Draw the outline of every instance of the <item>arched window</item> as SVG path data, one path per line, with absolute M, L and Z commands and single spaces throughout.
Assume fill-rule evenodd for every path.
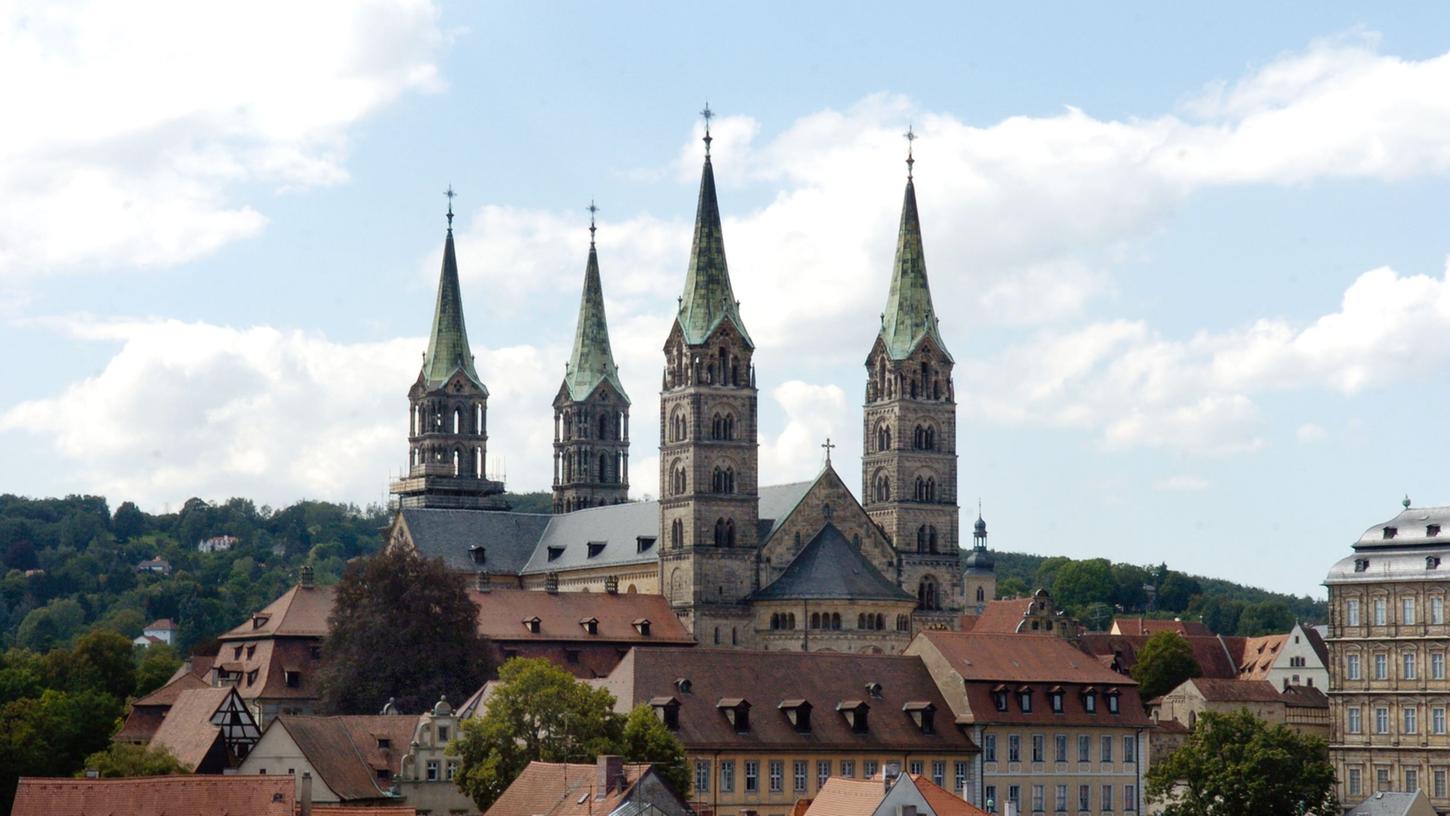
M 919 476 L 915 478 L 914 489 L 914 497 L 916 501 L 924 501 L 925 493 L 925 480 Z
M 720 547 L 726 546 L 726 524 L 724 519 L 720 517 L 717 521 L 715 526 L 714 539 L 715 546 Z
M 735 420 L 732 414 L 727 414 L 724 421 L 725 425 L 724 430 L 724 440 L 733 440 L 735 437 Z
M 723 417 L 718 412 L 712 417 L 711 430 L 711 438 L 715 440 L 723 439 Z
M 889 426 L 884 423 L 878 427 L 877 436 L 878 451 L 883 452 L 890 450 L 891 446 L 891 430 Z
M 810 629 L 820 629 L 820 613 L 811 613 L 809 625 Z
M 713 636 L 714 645 L 720 645 L 720 632 L 719 627 L 715 627 L 714 630 L 714 638 Z
M 482 447 L 476 446 L 474 449 L 474 477 L 478 479 L 484 478 L 484 457 Z
M 976 602 L 981 603 L 985 601 L 985 594 L 984 587 L 978 586 L 976 590 Z
M 831 630 L 842 630 L 841 616 L 840 613 L 832 613 L 831 618 Z
M 936 498 L 935 482 L 933 477 L 928 477 L 926 484 L 926 496 L 925 500 L 929 502 L 934 502 Z
M 453 415 L 453 433 L 456 434 L 461 433 L 462 425 L 462 415 L 461 408 L 455 408 Z
M 874 628 L 877 630 L 884 630 L 885 626 L 884 627 L 885 619 L 883 613 L 877 613 L 876 617 L 875 626 Z
M 608 479 L 607 454 L 601 453 L 598 459 L 598 470 L 597 481 L 601 483 L 606 483 Z
M 475 434 L 480 436 L 484 434 L 484 415 L 482 403 L 474 403 L 474 422 L 473 429 Z
M 671 523 L 671 547 L 674 549 L 681 549 L 683 546 L 683 524 L 681 520 L 677 519 Z
M 899 614 L 896 619 L 896 627 L 897 631 L 909 631 L 910 625 L 910 620 L 908 615 L 903 614 Z
M 788 628 L 792 630 L 796 629 L 796 619 L 793 612 L 788 614 Z
M 933 575 L 926 575 L 921 580 L 918 587 L 918 608 L 925 610 L 940 610 L 939 584 Z
M 726 532 L 726 541 L 725 546 L 730 547 L 734 547 L 736 543 L 735 532 L 735 526 L 732 519 L 726 521 L 725 534 Z
M 917 531 L 917 551 L 923 553 L 928 552 L 927 545 L 927 529 L 926 525 L 921 525 Z
M 932 427 L 927 427 L 925 435 L 925 448 L 929 450 L 935 450 L 935 429 Z
M 876 501 L 890 501 L 890 482 L 889 477 L 884 474 L 879 474 L 876 479 L 874 492 Z
M 937 531 L 934 525 L 927 525 L 927 552 L 934 554 L 938 553 L 938 544 Z

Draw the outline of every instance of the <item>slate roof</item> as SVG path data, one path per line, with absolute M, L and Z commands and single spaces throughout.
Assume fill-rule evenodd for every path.
M 1450 537 L 1450 506 L 1433 507 L 1408 507 L 1391 519 L 1368 528 L 1353 546 L 1355 550 L 1386 548 L 1399 548 L 1423 546 L 1446 546 Z
M 939 332 L 930 293 L 913 181 L 909 177 L 905 191 L 892 277 L 880 333 L 887 352 L 894 359 L 903 359 L 909 356 L 924 338 L 930 338 L 944 357 L 951 359 Z
M 1413 792 L 1377 792 L 1348 811 L 1344 816 L 1408 816 L 1418 812 L 1433 813 L 1434 809 L 1429 804 L 1425 793 L 1421 790 Z
M 591 239 L 572 353 L 566 367 L 564 382 L 571 399 L 578 401 L 585 400 L 600 382 L 608 381 L 627 405 L 629 400 L 620 380 L 612 353 L 605 311 L 600 273 L 595 245 Z
M 635 786 L 651 766 L 647 764 L 627 764 L 623 766 L 625 785 L 612 790 L 602 798 L 595 798 L 597 769 L 595 764 L 551 763 L 532 761 L 488 809 L 485 816 L 582 816 L 610 814 L 632 794 Z
M 493 574 L 517 574 L 523 569 L 548 524 L 553 517 L 549 515 L 493 511 L 421 508 L 405 508 L 400 513 L 418 552 L 427 557 L 441 558 L 451 571 L 474 572 L 482 568 Z M 481 565 L 474 562 L 469 549 L 474 546 L 485 547 L 485 562 Z
M 332 608 L 335 589 L 330 586 L 303 587 L 299 583 L 240 625 L 220 636 L 221 641 L 278 637 L 323 637 L 328 633 L 327 620 Z
M 442 387 L 460 368 L 487 395 L 487 391 L 474 368 L 474 360 L 468 342 L 461 299 L 461 295 L 450 213 L 450 225 L 446 237 L 435 310 L 429 342 L 420 375 L 428 389 Z
M 387 715 L 356 715 L 334 716 L 279 715 L 268 727 L 284 729 L 327 787 L 345 801 L 373 799 L 385 796 L 394 776 L 399 773 L 402 758 L 407 752 L 419 720 L 417 716 Z M 379 737 L 392 741 L 389 749 L 379 748 Z M 387 779 L 378 779 L 378 770 L 387 770 Z
M 663 596 L 638 593 L 600 593 L 566 592 L 555 593 L 515 589 L 494 589 L 485 593 L 470 590 L 470 597 L 479 608 L 478 628 L 481 634 L 494 641 L 577 641 L 599 643 L 629 644 L 677 643 L 691 645 L 694 641 Z M 592 618 L 597 621 L 597 635 L 589 635 L 580 620 Z M 539 633 L 531 633 L 522 622 L 535 617 L 540 618 Z M 642 635 L 633 622 L 642 619 L 650 621 L 649 635 Z
M 11 816 L 96 816 L 100 814 L 123 814 L 129 816 L 293 816 L 295 779 L 287 776 L 213 775 L 186 775 L 109 779 L 20 778 Z
M 707 155 L 703 168 L 687 278 L 677 317 L 686 342 L 692 345 L 702 344 L 721 321 L 730 319 L 748 347 L 753 348 L 753 344 L 741 318 L 731 285 L 723 242 L 723 234 L 711 160 Z
M 233 692 L 232 688 L 218 688 L 190 689 L 180 693 L 151 740 L 150 746 L 165 748 L 189 771 L 195 771 L 203 762 L 221 736 L 220 726 L 211 723 L 211 718 Z
M 908 656 L 692 648 L 632 649 L 602 684 L 615 695 L 620 711 L 655 698 L 674 698 L 680 702 L 677 735 L 689 751 L 764 749 L 780 752 L 795 750 L 862 750 L 967 753 L 978 750 L 967 735 L 953 726 L 951 712 L 922 660 Z M 717 706 L 721 701 L 741 697 L 751 704 L 749 732 L 738 732 Z M 810 733 L 798 732 L 778 705 L 787 700 L 806 700 L 813 708 Z M 867 733 L 854 733 L 844 715 L 835 709 L 840 702 L 865 701 L 870 708 Z M 923 733 L 903 705 L 920 702 L 935 706 L 935 733 Z M 871 695 L 865 687 L 869 683 L 880 683 L 880 697 Z M 676 685 L 677 677 L 688 681 L 688 692 Z
M 892 600 L 911 601 L 913 597 L 885 578 L 833 524 L 827 522 L 793 560 L 779 578 L 751 595 L 754 600 L 816 599 Z

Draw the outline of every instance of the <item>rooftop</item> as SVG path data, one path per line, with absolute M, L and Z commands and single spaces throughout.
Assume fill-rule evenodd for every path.
M 20 778 L 11 816 L 101 816 L 106 813 L 126 816 L 293 816 L 295 781 L 287 776 L 208 776 L 187 775 L 138 778 L 94 779 Z

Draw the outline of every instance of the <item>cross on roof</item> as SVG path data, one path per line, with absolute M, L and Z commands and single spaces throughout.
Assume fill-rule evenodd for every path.
M 826 452 L 826 462 L 829 464 L 831 460 L 831 450 L 838 445 L 833 444 L 828 436 L 825 441 L 821 446 Z
M 452 208 L 452 201 L 457 195 L 450 184 L 444 195 L 448 198 L 448 203 L 447 218 L 450 231 L 454 215 Z
M 710 147 L 712 140 L 710 133 L 710 121 L 715 115 L 709 106 L 707 101 L 704 108 L 701 110 L 699 115 L 704 119 L 705 125 L 705 134 L 703 138 L 705 145 L 706 158 L 710 157 Z
M 915 134 L 910 123 L 908 129 L 902 136 L 908 141 L 908 157 L 906 161 L 908 166 L 908 178 L 912 178 L 912 169 L 914 164 L 913 147 L 913 143 L 919 136 Z
M 590 227 L 589 228 L 591 235 L 591 245 L 593 245 L 596 231 L 595 215 L 599 210 L 592 198 L 590 204 L 587 209 L 591 215 Z

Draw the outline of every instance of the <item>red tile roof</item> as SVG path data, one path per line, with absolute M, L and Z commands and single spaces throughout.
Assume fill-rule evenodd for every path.
M 187 689 L 178 696 L 151 740 L 151 746 L 165 748 L 189 771 L 195 771 L 207 758 L 220 738 L 220 727 L 211 723 L 211 718 L 233 692 L 230 688 Z
M 1183 635 L 1210 636 L 1216 634 L 1202 622 L 1171 619 L 1153 619 L 1137 617 L 1135 618 L 1114 618 L 1110 631 L 1119 634 L 1133 636 L 1150 635 L 1163 631 L 1172 631 Z
M 144 630 L 176 630 L 180 627 L 168 618 L 161 618 L 144 627 Z
M 91 779 L 20 778 L 11 816 L 100 816 L 110 814 L 117 816 L 294 816 L 294 779 L 283 776 L 201 776 L 188 775 L 139 778 Z
M 224 641 L 282 636 L 305 637 L 324 637 L 328 631 L 327 620 L 334 604 L 335 590 L 332 586 L 304 588 L 300 585 L 295 585 L 285 593 L 239 626 L 222 635 L 220 639 Z
M 326 804 L 314 804 L 312 806 L 312 816 L 416 816 L 417 812 L 415 808 L 406 806 L 350 805 Z M 300 815 L 300 804 L 298 811 Z
M 388 715 L 304 716 L 298 715 L 279 715 L 268 728 L 283 728 L 316 771 L 323 782 L 344 801 L 382 798 L 390 786 L 392 777 L 399 772 L 402 758 L 407 752 L 418 723 L 417 716 Z M 390 742 L 386 749 L 379 744 L 380 738 Z M 381 780 L 378 775 L 379 769 L 386 772 Z
M 494 589 L 484 594 L 472 589 L 469 594 L 479 609 L 479 632 L 495 642 L 518 641 L 577 641 L 591 643 L 653 644 L 658 643 L 691 644 L 695 642 L 662 595 L 631 593 L 544 592 L 518 589 Z M 590 635 L 580 621 L 591 618 L 597 619 L 597 634 Z M 536 617 L 540 620 L 538 634 L 530 632 L 523 622 Z M 634 626 L 637 620 L 648 620 L 650 635 L 644 635 Z
M 857 780 L 831 776 L 819 790 L 806 812 L 806 816 L 871 816 L 884 798 L 885 790 L 881 780 Z
M 320 646 L 320 639 L 292 637 L 263 637 L 256 641 L 232 640 L 223 643 L 217 666 L 237 674 L 230 681 L 244 699 L 315 699 L 319 697 L 318 680 L 321 658 L 313 656 L 314 650 Z M 288 671 L 297 672 L 298 682 L 297 686 L 289 686 L 285 678 Z
M 1278 655 L 1288 638 L 1287 634 L 1246 638 L 1240 659 L 1238 675 L 1241 680 L 1262 680 L 1266 679 Z
M 1030 682 L 1037 681 L 1099 683 L 1118 685 L 1136 685 L 1133 681 L 1114 672 L 1059 637 L 1025 637 L 1018 635 L 968 633 L 928 630 L 917 635 L 917 640 L 929 641 L 950 663 L 952 668 L 968 680 L 989 680 L 1003 682 Z
M 1260 702 L 1271 703 L 1283 702 L 1279 692 L 1272 684 L 1266 681 L 1211 678 L 1194 678 L 1184 682 L 1191 683 L 1207 702 L 1240 703 Z
M 170 706 L 174 704 L 178 696 L 184 691 L 192 689 L 208 688 L 209 684 L 200 677 L 191 673 L 182 673 L 158 689 L 134 702 L 134 706 Z
M 936 816 L 987 816 L 986 812 L 932 782 L 931 780 L 918 774 L 910 774 L 911 778 Z
M 963 629 L 976 633 L 993 634 L 1009 634 L 1016 633 L 1025 616 L 1031 609 L 1034 600 L 1030 597 L 1004 600 L 995 600 L 986 603 L 981 615 L 963 615 Z M 1032 634 L 1049 634 L 1044 632 Z M 967 623 L 969 617 L 971 622 Z
M 1241 654 L 1241 640 L 1230 637 L 1190 635 L 1185 637 L 1204 676 L 1230 679 L 1238 677 L 1238 667 L 1236 657 L 1230 656 Z M 1137 652 L 1144 646 L 1150 635 L 1115 635 L 1104 633 L 1085 633 L 1079 640 L 1079 649 L 1108 662 L 1115 662 L 1122 673 L 1128 674 L 1136 663 Z

